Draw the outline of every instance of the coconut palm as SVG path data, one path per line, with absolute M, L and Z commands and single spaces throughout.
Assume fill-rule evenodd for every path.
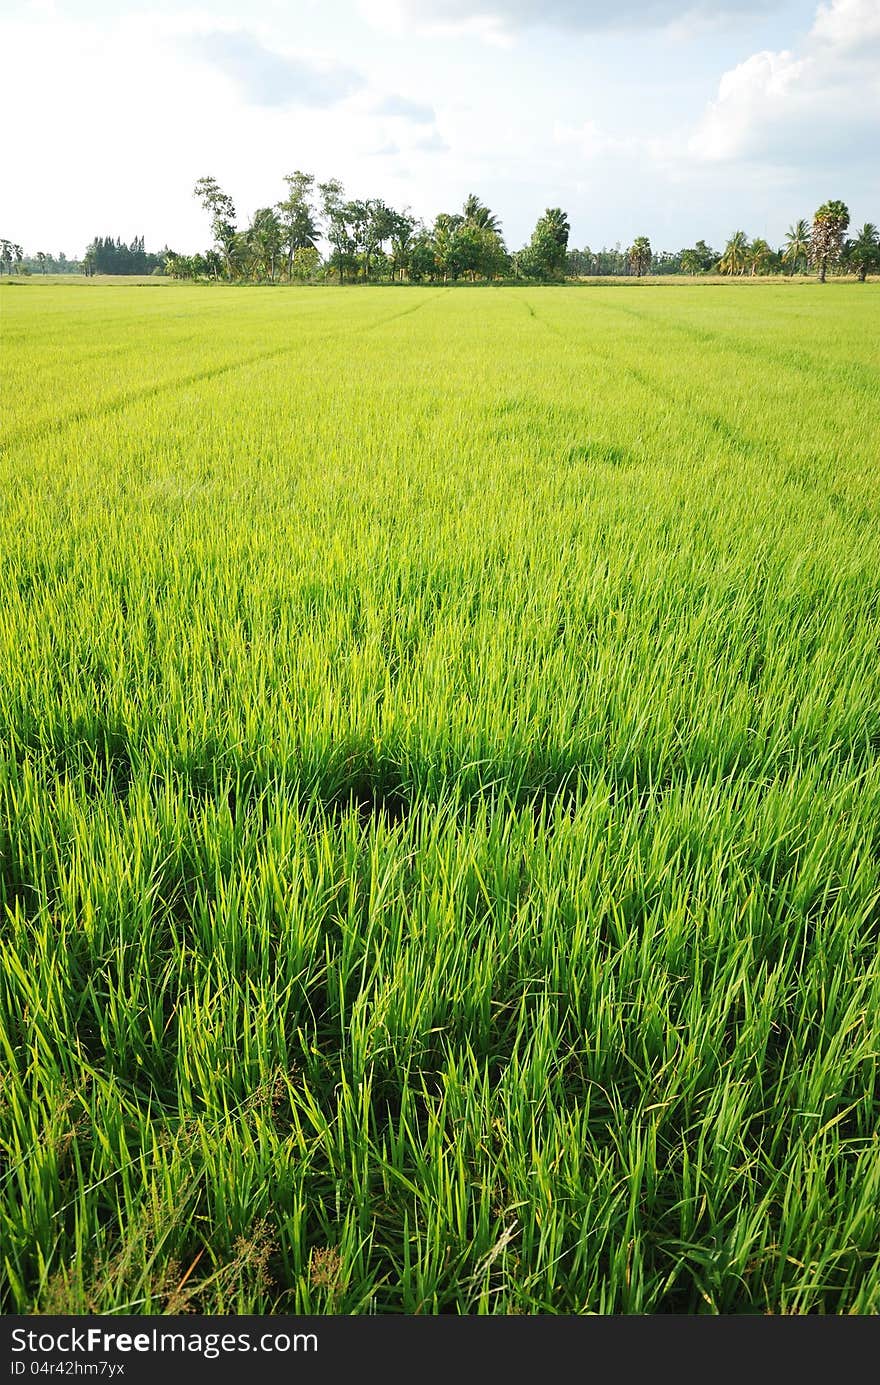
M 501 228 L 499 220 L 490 210 L 475 194 L 469 194 L 465 201 L 463 208 L 463 216 L 465 223 L 479 229 L 492 231 L 500 235 Z
M 880 233 L 874 224 L 866 223 L 857 233 L 855 238 L 846 244 L 846 264 L 856 271 L 859 282 L 865 282 L 868 271 L 880 269 Z
M 694 276 L 701 271 L 703 267 L 701 257 L 696 249 L 687 249 L 682 252 L 681 259 L 681 268 L 683 272 L 690 274 Z
M 274 208 L 261 208 L 255 212 L 247 233 L 256 265 L 262 277 L 274 282 L 276 275 L 276 268 L 282 253 L 284 238 L 284 228 Z
M 743 230 L 737 230 L 729 239 L 719 262 L 719 268 L 721 272 L 729 275 L 738 274 L 743 274 L 749 259 L 749 244 L 747 235 Z
M 748 248 L 748 259 L 751 277 L 764 272 L 773 256 L 773 252 L 767 241 L 762 238 L 755 238 Z
M 802 264 L 805 268 L 808 261 L 810 246 L 810 229 L 809 224 L 805 219 L 801 219 L 789 226 L 786 236 L 786 244 L 782 257 L 783 261 L 790 264 L 792 275 L 796 272 L 797 267 Z

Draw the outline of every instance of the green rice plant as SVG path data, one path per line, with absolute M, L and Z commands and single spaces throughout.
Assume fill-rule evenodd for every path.
M 4 432 L 0 435 L 0 1227 L 2 1306 L 26 1312 L 874 1313 L 880 1310 L 880 487 L 877 472 L 880 360 L 876 294 L 836 285 L 457 291 L 33 285 L 2 299 Z

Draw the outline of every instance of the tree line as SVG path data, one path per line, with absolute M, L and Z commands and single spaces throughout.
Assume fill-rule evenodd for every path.
M 99 274 L 121 275 L 150 274 L 155 270 L 163 267 L 167 252 L 151 253 L 145 251 L 144 236 L 136 237 L 127 245 L 120 239 L 106 236 L 94 238 L 87 248 L 83 260 L 83 272 L 89 277 Z
M 26 255 L 20 245 L 5 239 L 0 239 L 0 273 L 30 275 L 64 274 L 79 273 L 91 277 L 97 274 L 122 275 L 147 274 L 163 272 L 168 251 L 146 252 L 144 236 L 136 236 L 128 245 L 117 237 L 94 237 L 81 260 L 70 260 L 62 250 L 57 256 L 39 250 L 34 255 Z
M 193 192 L 210 218 L 213 245 L 202 255 L 186 256 L 168 252 L 164 267 L 173 277 L 254 282 L 438 282 L 524 280 L 548 282 L 595 276 L 662 273 L 757 275 L 815 270 L 823 283 L 830 269 L 855 274 L 862 280 L 880 267 L 880 233 L 868 222 L 849 240 L 849 211 L 842 201 L 829 201 L 817 209 L 811 223 L 800 219 L 789 228 L 784 245 L 774 250 L 763 238 L 750 239 L 743 230 L 734 232 L 721 252 L 701 240 L 677 252 L 653 252 L 648 236 L 637 236 L 627 249 L 578 250 L 569 246 L 570 222 L 562 208 L 548 208 L 538 220 L 527 244 L 513 253 L 506 247 L 499 217 L 474 194 L 469 195 L 459 211 L 439 213 L 429 226 L 410 212 L 389 207 L 381 198 L 349 199 L 339 179 L 319 182 L 314 175 L 299 170 L 285 177 L 286 195 L 273 205 L 257 209 L 247 226 L 238 229 L 235 202 L 211 176 L 198 179 Z M 329 250 L 325 258 L 320 255 L 317 242 L 323 237 Z
M 430 226 L 407 210 L 396 210 L 379 198 L 349 199 L 339 179 L 320 183 L 314 175 L 299 170 L 285 177 L 286 193 L 277 203 L 258 209 L 241 229 L 233 200 L 211 176 L 198 179 L 193 192 L 210 218 L 212 244 L 205 252 L 187 256 L 174 251 L 146 252 L 142 235 L 128 244 L 108 236 L 93 238 L 80 264 L 40 253 L 26 258 L 20 245 L 0 238 L 0 273 L 64 273 L 74 265 L 86 274 L 166 274 L 181 279 L 244 282 L 334 283 L 556 281 L 591 277 L 718 273 L 733 276 L 815 272 L 823 283 L 829 272 L 855 274 L 860 281 L 880 269 L 880 234 L 874 223 L 866 223 L 849 238 L 850 215 L 842 200 L 825 202 L 809 221 L 803 218 L 790 225 L 783 245 L 773 249 L 766 240 L 737 229 L 720 252 L 701 240 L 676 252 L 653 250 L 648 236 L 636 236 L 629 248 L 571 248 L 569 217 L 560 207 L 545 209 L 525 246 L 512 252 L 506 247 L 499 217 L 474 194 L 470 194 L 459 211 L 438 213 Z M 325 256 L 318 249 L 322 239 L 328 248 Z
M 83 273 L 83 262 L 75 259 L 69 259 L 62 250 L 56 255 L 39 250 L 34 254 L 25 254 L 21 245 L 4 238 L 0 238 L 0 273 L 24 275 L 41 274 L 62 274 Z

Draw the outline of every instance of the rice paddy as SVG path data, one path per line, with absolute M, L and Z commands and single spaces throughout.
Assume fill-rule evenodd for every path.
M 4 423 L 0 446 L 0 1044 L 0 1278 L 5 1311 L 179 1313 L 877 1313 L 880 1308 L 880 290 L 874 284 L 478 290 L 30 286 L 1 289 Z

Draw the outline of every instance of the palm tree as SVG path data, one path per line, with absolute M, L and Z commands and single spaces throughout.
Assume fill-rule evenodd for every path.
M 282 249 L 284 230 L 274 208 L 261 208 L 256 211 L 246 234 L 250 245 L 256 268 L 261 272 L 261 276 L 275 282 L 276 268 Z
M 719 264 L 720 272 L 730 275 L 744 273 L 745 268 L 748 261 L 748 237 L 744 231 L 739 230 L 733 233 L 727 243 Z
M 767 241 L 762 238 L 755 238 L 748 248 L 748 258 L 751 277 L 763 272 L 768 263 L 772 259 L 773 253 Z
M 652 254 L 649 238 L 645 236 L 638 236 L 634 241 L 627 253 L 630 269 L 638 278 L 650 270 Z
M 874 224 L 866 223 L 857 233 L 855 238 L 846 245 L 846 264 L 856 270 L 859 282 L 865 282 L 869 270 L 880 269 L 880 233 Z
M 561 247 L 567 248 L 570 232 L 570 223 L 567 215 L 561 208 L 547 208 L 542 219 L 554 238 Z
M 681 259 L 681 267 L 683 271 L 694 276 L 702 270 L 702 261 L 700 256 L 696 249 L 687 249 L 682 252 Z
M 443 277 L 444 285 L 448 282 L 449 275 L 456 276 L 455 252 L 457 235 L 464 223 L 464 219 L 457 214 L 439 213 L 435 219 L 432 237 L 436 265 Z
M 804 219 L 800 219 L 788 228 L 786 235 L 786 245 L 782 257 L 783 261 L 791 264 L 792 268 L 791 273 L 795 273 L 798 265 L 802 264 L 806 267 L 808 261 L 810 245 L 810 230 L 809 223 Z
M 469 194 L 465 201 L 463 208 L 463 216 L 465 223 L 478 229 L 489 230 L 499 234 L 501 229 L 499 219 L 490 210 L 475 194 Z
M 810 257 L 819 270 L 819 282 L 825 283 L 828 262 L 840 261 L 843 251 L 844 237 L 849 225 L 849 213 L 847 205 L 837 199 L 821 205 L 814 215 L 810 251 Z

